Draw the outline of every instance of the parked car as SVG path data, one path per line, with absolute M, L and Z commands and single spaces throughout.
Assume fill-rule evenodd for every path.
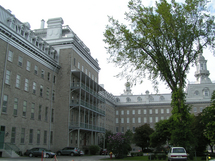
M 78 148 L 74 147 L 66 147 L 62 149 L 57 151 L 56 154 L 59 155 L 68 155 L 72 156 L 76 155 L 80 155 L 80 150 Z
M 168 161 L 176 161 L 174 160 L 178 161 L 176 160 L 181 161 L 187 161 L 187 155 L 186 150 L 182 147 L 171 147 L 168 153 Z
M 107 155 L 108 154 L 107 149 L 102 149 L 101 148 L 100 155 Z
M 51 158 L 49 157 L 53 158 L 56 154 L 55 153 L 51 151 L 46 149 L 47 148 L 43 148 L 35 147 L 37 148 L 33 148 L 29 150 L 26 150 L 25 155 L 29 156 L 30 157 L 39 157 L 37 156 L 41 157 L 42 155 L 43 152 L 43 157 Z
M 84 152 L 82 151 L 80 151 L 80 155 L 83 156 L 84 154 Z

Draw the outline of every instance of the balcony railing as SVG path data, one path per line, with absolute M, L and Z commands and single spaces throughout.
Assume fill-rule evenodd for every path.
M 91 94 L 95 97 L 102 101 L 103 103 L 105 100 L 106 99 L 99 94 L 87 86 L 82 83 L 78 82 L 76 83 L 72 83 L 72 85 L 71 89 L 76 88 L 78 87 L 79 89 L 79 87 L 83 89 Z
M 70 128 L 73 129 L 81 129 L 79 128 L 91 131 L 94 131 L 105 132 L 105 128 L 101 127 L 86 123 L 81 122 L 79 126 L 79 123 L 77 122 L 71 122 L 70 124 Z
M 103 115 L 105 115 L 105 111 L 100 109 L 94 105 L 91 104 L 85 101 L 81 100 L 82 101 L 77 100 L 73 100 L 72 102 L 71 100 L 71 106 L 78 105 L 80 105 L 87 108 L 95 111 Z

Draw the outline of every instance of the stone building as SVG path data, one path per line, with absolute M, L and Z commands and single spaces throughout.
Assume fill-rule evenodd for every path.
M 20 151 L 24 152 L 33 147 L 42 147 L 56 151 L 64 147 L 69 146 L 78 147 L 86 152 L 90 145 L 98 145 L 106 130 L 110 130 L 113 132 L 124 132 L 128 129 L 135 130 L 135 128 L 145 123 L 149 123 L 152 128 L 157 121 L 164 119 L 168 119 L 171 115 L 171 94 L 151 94 L 147 90 L 145 94 L 137 95 L 132 94 L 129 83 L 126 83 L 126 89 L 122 95 L 118 96 L 114 96 L 106 91 L 103 86 L 99 84 L 99 73 L 100 69 L 98 61 L 92 57 L 90 50 L 75 33 L 69 26 L 64 26 L 63 18 L 52 18 L 47 21 L 47 28 L 43 27 L 46 21 L 42 20 L 40 29 L 31 30 L 29 22 L 24 23 L 19 20 L 7 10 L 0 6 L 0 103 L 0 151 L 5 156 L 16 156 L 15 151 Z M 212 91 L 215 90 L 215 85 L 210 81 L 206 61 L 200 54 L 195 75 L 197 79 L 195 84 L 188 84 L 187 89 L 187 103 L 192 104 L 194 108 L 192 112 L 197 113 L 209 104 Z

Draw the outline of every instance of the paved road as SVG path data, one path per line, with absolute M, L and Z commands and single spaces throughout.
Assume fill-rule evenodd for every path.
M 109 158 L 109 156 L 107 155 L 96 155 L 94 156 L 72 156 L 74 157 L 70 156 L 57 156 L 55 160 L 55 158 L 44 158 L 43 161 L 94 161 L 99 160 L 103 158 Z M 0 161 L 42 161 L 42 159 L 38 157 L 31 157 L 33 158 L 28 157 L 24 156 L 26 157 L 12 158 L 0 158 Z

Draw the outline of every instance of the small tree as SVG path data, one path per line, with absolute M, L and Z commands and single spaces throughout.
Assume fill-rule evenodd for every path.
M 96 155 L 96 154 L 99 150 L 100 149 L 98 145 L 92 145 L 89 147 L 90 153 L 90 154 L 95 155 Z
M 211 148 L 213 154 L 213 149 L 212 147 L 215 143 L 215 116 L 214 118 L 215 114 L 215 91 L 213 91 L 211 99 L 211 106 L 205 108 L 202 113 L 201 116 L 202 116 L 202 120 L 201 123 L 203 124 L 205 128 L 204 129 L 204 135 L 210 142 L 210 144 L 209 144 Z
M 125 154 L 126 156 L 127 154 L 131 149 L 130 144 L 130 139 L 131 141 L 130 135 L 126 135 L 122 133 L 115 133 L 117 134 L 110 135 L 108 139 L 108 150 L 112 152 L 115 156 L 115 158 L 120 159 L 118 158 L 123 158 Z
M 150 135 L 155 131 L 151 128 L 150 128 L 149 124 L 145 124 L 141 126 L 136 128 L 135 131 L 133 138 L 134 142 L 136 145 L 137 146 L 141 147 L 142 148 L 142 152 L 145 148 L 149 149 L 148 148 L 150 145 Z

